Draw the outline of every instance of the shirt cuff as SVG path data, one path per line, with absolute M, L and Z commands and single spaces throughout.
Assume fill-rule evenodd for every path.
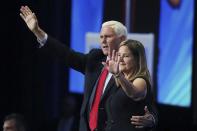
M 151 118 L 152 116 L 153 122 L 152 128 L 153 127 L 156 125 L 156 121 L 154 117 L 154 115 L 150 114 Z
M 37 40 L 39 44 L 39 48 L 43 47 L 45 45 L 48 38 L 48 36 L 45 32 L 44 38 L 42 39 L 37 38 Z

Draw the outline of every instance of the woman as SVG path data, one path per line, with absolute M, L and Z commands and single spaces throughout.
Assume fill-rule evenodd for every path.
M 145 130 L 144 128 L 136 129 L 130 122 L 130 117 L 135 114 L 142 115 L 144 114 L 144 106 L 151 104 L 152 100 L 151 92 L 150 75 L 147 66 L 146 58 L 145 54 L 145 50 L 143 46 L 139 41 L 133 40 L 126 40 L 121 43 L 118 52 L 113 51 L 108 61 L 107 60 L 107 65 L 109 70 L 113 75 L 115 79 L 117 85 L 113 90 L 113 92 L 106 104 L 106 108 L 108 120 L 106 123 L 106 131 L 141 131 Z

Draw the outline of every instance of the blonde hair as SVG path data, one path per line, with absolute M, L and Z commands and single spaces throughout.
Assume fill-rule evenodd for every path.
M 102 26 L 102 28 L 106 26 L 108 26 L 112 28 L 116 34 L 116 35 L 121 36 L 125 36 L 123 37 L 127 38 L 127 28 L 121 23 L 117 21 L 115 21 L 111 20 L 113 21 L 108 21 L 103 23 Z

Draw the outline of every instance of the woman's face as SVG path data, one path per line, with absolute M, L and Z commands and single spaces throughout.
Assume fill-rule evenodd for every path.
M 128 75 L 128 74 L 132 73 L 135 69 L 136 62 L 135 61 L 133 54 L 129 49 L 127 46 L 124 45 L 120 47 L 118 52 L 118 56 L 120 59 L 120 63 L 119 67 L 120 71 Z

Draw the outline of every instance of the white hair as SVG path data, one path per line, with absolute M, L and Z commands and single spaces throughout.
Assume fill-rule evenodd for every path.
M 102 28 L 106 26 L 107 26 L 111 27 L 118 36 L 125 36 L 123 37 L 127 38 L 127 28 L 121 23 L 117 21 L 115 21 L 111 20 L 113 21 L 108 21 L 103 23 L 102 26 Z

